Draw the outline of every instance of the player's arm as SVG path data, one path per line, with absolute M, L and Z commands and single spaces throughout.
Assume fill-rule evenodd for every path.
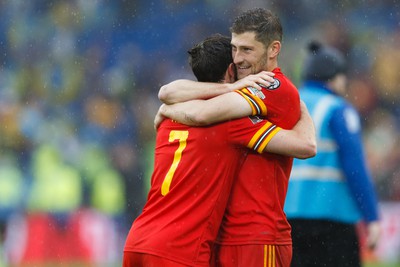
M 244 88 L 250 86 L 255 88 L 258 90 L 262 90 L 260 85 L 268 87 L 273 81 L 273 77 L 275 73 L 264 71 L 257 74 L 251 75 L 232 83 L 214 83 L 200 82 L 184 79 L 176 80 L 161 87 L 158 94 L 158 98 L 164 103 L 168 104 L 172 104 L 197 99 L 208 99 L 223 94 Z
M 266 146 L 259 146 L 263 149 L 257 151 L 260 153 L 269 152 L 289 156 L 301 159 L 309 158 L 315 156 L 316 152 L 316 140 L 314 124 L 306 106 L 303 101 L 300 101 L 301 113 L 300 119 L 292 130 L 279 129 Z M 161 106 L 155 120 L 155 127 L 156 129 L 165 117 L 168 117 L 188 125 L 196 125 L 199 121 L 192 121 L 193 117 L 188 115 L 188 114 L 185 110 L 189 108 L 193 101 L 178 104 L 184 109 L 180 110 L 168 109 L 172 106 L 164 105 Z M 244 100 L 238 94 L 234 93 L 239 99 Z M 245 106 L 251 110 L 249 105 Z M 194 112 L 192 116 L 197 116 Z M 201 102 L 201 100 L 197 100 L 196 101 Z M 182 105 L 187 105 L 186 107 Z M 219 98 L 217 97 L 213 99 Z
M 316 138 L 314 125 L 311 117 L 304 102 L 302 100 L 300 104 L 301 110 L 301 115 L 300 119 L 297 123 L 292 130 L 281 129 L 274 135 L 265 148 L 262 152 L 267 152 L 289 156 L 297 158 L 302 159 L 310 158 L 315 156 L 317 147 L 316 142 Z
M 253 115 L 253 110 L 246 100 L 242 96 L 235 92 L 231 92 L 206 100 L 194 100 L 168 105 L 162 105 L 159 110 L 159 113 L 163 116 L 187 125 L 194 126 L 203 126 L 232 119 Z

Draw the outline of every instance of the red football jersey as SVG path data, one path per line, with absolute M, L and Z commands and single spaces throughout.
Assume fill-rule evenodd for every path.
M 134 222 L 127 238 L 124 251 L 146 253 L 162 257 L 189 265 L 208 266 L 212 244 L 216 238 L 226 205 L 234 178 L 242 164 L 247 151 L 246 146 L 257 151 L 262 151 L 271 138 L 281 129 L 268 122 L 248 117 L 206 127 L 191 127 L 167 120 L 162 123 L 157 134 L 155 152 L 155 165 L 147 201 L 142 212 Z
M 238 177 L 233 186 L 221 227 L 217 243 L 231 245 L 254 244 L 291 244 L 291 229 L 283 210 L 293 158 L 269 153 L 261 154 L 249 153 L 243 164 Z M 270 121 L 283 128 L 290 129 L 295 125 L 300 117 L 300 100 L 298 90 L 287 77 L 283 75 L 278 67 L 274 71 L 275 82 L 270 88 L 266 88 L 259 92 L 250 88 L 237 91 L 251 104 L 254 114 L 264 115 Z

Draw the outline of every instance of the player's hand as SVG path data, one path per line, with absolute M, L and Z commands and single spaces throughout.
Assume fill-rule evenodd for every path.
M 246 87 L 252 87 L 258 90 L 262 90 L 262 87 L 268 87 L 275 82 L 273 77 L 276 75 L 272 72 L 266 71 L 262 71 L 261 73 L 249 75 L 237 81 L 231 85 L 231 89 L 232 91 L 237 90 L 239 90 Z
M 374 249 L 376 246 L 378 242 L 381 232 L 381 227 L 379 222 L 375 221 L 376 222 L 372 222 L 367 225 L 367 245 L 369 249 Z
M 159 109 L 155 117 L 154 122 L 154 127 L 156 131 L 159 127 L 162 121 L 165 120 L 166 117 L 162 115 L 162 109 L 165 104 L 162 104 Z

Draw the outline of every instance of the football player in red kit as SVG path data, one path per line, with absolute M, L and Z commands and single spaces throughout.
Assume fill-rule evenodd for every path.
M 126 240 L 123 266 L 209 266 L 211 250 L 218 232 L 234 178 L 247 154 L 245 147 L 260 152 L 265 151 L 290 154 L 294 156 L 305 157 L 313 156 L 315 150 L 314 127 L 306 111 L 292 132 L 284 130 L 267 121 L 254 117 L 247 117 L 206 127 L 192 127 L 180 124 L 169 119 L 163 121 L 158 128 L 155 153 L 155 163 L 150 192 L 142 213 L 134 222 Z M 191 65 L 197 78 L 203 77 L 198 70 L 210 72 L 214 78 L 207 77 L 209 82 L 224 81 L 232 81 L 233 69 L 226 70 L 232 60 L 230 49 L 230 38 L 216 35 L 196 46 L 190 51 Z M 209 56 L 203 57 L 204 53 Z
M 298 90 L 287 77 L 283 74 L 278 66 L 278 57 L 281 48 L 282 32 L 282 27 L 278 18 L 268 10 L 257 8 L 243 13 L 236 18 L 231 28 L 232 36 L 232 53 L 238 78 L 243 78 L 249 75 L 253 76 L 260 71 L 271 71 L 275 74 L 273 83 L 265 87 L 255 84 L 249 88 L 234 92 L 226 93 L 207 100 L 201 93 L 201 89 L 207 92 L 219 86 L 191 81 L 176 81 L 162 87 L 159 93 L 160 99 L 171 105 L 163 106 L 161 111 L 163 115 L 188 125 L 206 125 L 237 118 L 256 113 L 261 115 L 275 124 L 285 129 L 290 129 L 295 125 L 300 116 L 300 103 Z M 293 158 L 275 154 L 266 153 L 262 155 L 255 153 L 249 153 L 233 186 L 225 214 L 221 225 L 214 256 L 216 266 L 272 266 L 289 267 L 292 255 L 291 229 L 283 210 Z M 179 92 L 186 90 L 191 87 L 190 93 L 180 96 Z M 204 100 L 197 100 L 187 101 L 195 98 Z

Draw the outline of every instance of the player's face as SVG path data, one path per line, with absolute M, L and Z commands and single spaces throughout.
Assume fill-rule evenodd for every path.
M 263 44 L 255 39 L 255 32 L 244 32 L 246 33 L 238 34 L 232 33 L 232 40 L 231 38 L 233 60 L 236 66 L 237 70 L 237 78 L 240 79 L 245 77 L 251 74 L 255 74 L 261 72 L 259 71 L 268 70 L 268 65 L 267 67 L 268 59 L 267 50 Z

